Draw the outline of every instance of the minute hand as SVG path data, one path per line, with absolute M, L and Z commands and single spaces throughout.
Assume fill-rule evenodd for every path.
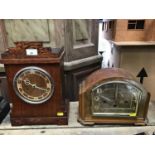
M 109 98 L 104 96 L 103 94 L 102 96 L 100 96 L 102 99 L 107 101 L 108 102 L 113 103 L 114 101 L 110 99 Z
M 47 89 L 40 87 L 39 87 L 35 84 L 34 83 L 33 87 L 39 89 L 40 90 L 47 91 Z

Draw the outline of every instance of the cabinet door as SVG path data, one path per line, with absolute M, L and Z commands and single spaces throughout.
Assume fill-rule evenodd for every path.
M 98 39 L 98 21 L 94 19 L 73 19 L 71 20 L 66 20 L 65 25 L 65 51 L 66 49 L 65 61 L 71 61 L 88 57 L 90 56 L 97 55 Z

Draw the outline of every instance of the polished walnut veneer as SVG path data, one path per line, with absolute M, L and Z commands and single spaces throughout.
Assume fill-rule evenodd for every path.
M 64 52 L 63 48 L 59 49 L 53 48 L 55 49 L 49 48 L 44 48 L 42 47 L 42 43 L 38 42 L 17 42 L 15 47 L 13 48 L 9 48 L 9 50 L 3 53 L 1 57 L 0 63 L 2 63 L 5 65 L 5 69 L 7 78 L 9 95 L 10 96 L 11 108 L 11 124 L 14 125 L 27 125 L 56 124 L 61 125 L 68 124 L 68 104 L 64 97 L 63 74 L 63 60 Z M 46 71 L 53 78 L 54 82 L 54 91 L 52 95 L 48 100 L 43 103 L 39 104 L 30 104 L 18 97 L 14 89 L 13 82 L 13 80 L 17 72 L 26 67 L 31 67 L 33 66 L 38 67 Z M 26 55 L 26 49 L 37 49 L 38 53 L 38 55 Z

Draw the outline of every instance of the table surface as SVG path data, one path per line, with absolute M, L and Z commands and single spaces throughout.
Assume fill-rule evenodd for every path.
M 148 122 L 147 126 L 143 126 L 115 125 L 101 125 L 85 126 L 81 125 L 77 120 L 78 116 L 78 102 L 70 102 L 69 125 L 60 125 L 62 126 L 54 125 L 41 125 L 21 126 L 16 126 L 12 127 L 10 123 L 10 118 L 9 113 L 7 116 L 3 121 L 0 126 L 0 135 L 44 135 L 42 134 L 51 135 L 130 135 L 137 134 L 143 132 L 147 134 L 152 135 L 155 130 L 155 103 L 151 102 L 150 102 L 148 114 Z

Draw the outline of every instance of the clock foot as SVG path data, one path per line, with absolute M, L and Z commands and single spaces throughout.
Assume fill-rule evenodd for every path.
M 90 122 L 82 120 L 80 117 L 76 120 L 79 122 L 83 125 L 92 126 L 96 124 L 94 122 Z
M 133 124 L 136 126 L 146 126 L 148 122 L 148 120 L 143 118 L 140 118 L 136 120 L 138 121 Z
M 145 122 L 141 123 L 134 123 L 135 126 L 146 126 L 148 124 Z

